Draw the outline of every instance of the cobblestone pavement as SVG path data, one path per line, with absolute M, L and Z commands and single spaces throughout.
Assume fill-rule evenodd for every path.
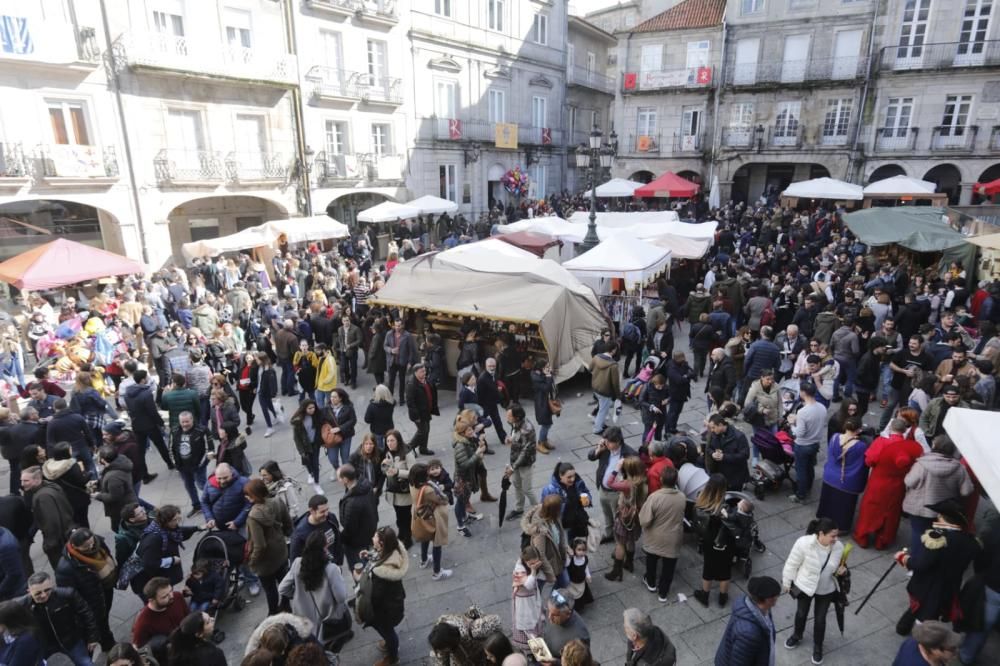
M 453 513 L 451 543 L 444 548 L 443 565 L 454 570 L 453 578 L 432 582 L 430 569 L 417 568 L 418 548 L 411 549 L 411 566 L 406 578 L 406 618 L 397 629 L 401 637 L 400 660 L 402 664 L 422 664 L 428 656 L 426 637 L 432 623 L 442 613 L 461 612 L 474 603 L 487 613 L 497 613 L 510 629 L 510 575 L 518 553 L 520 529 L 516 521 L 498 527 L 497 505 L 472 502 L 487 517 L 472 526 L 472 539 L 455 533 Z M 607 582 L 603 575 L 610 565 L 612 544 L 591 555 L 594 603 L 582 613 L 591 634 L 594 658 L 604 665 L 625 663 L 626 644 L 622 630 L 622 611 L 631 605 L 647 611 L 677 646 L 678 664 L 711 664 L 730 611 L 719 607 L 715 589 L 708 609 L 690 597 L 700 583 L 701 564 L 692 535 L 687 535 L 668 604 L 659 603 L 655 594 L 647 592 L 639 577 L 645 566 L 639 552 L 634 575 L 625 571 L 623 582 Z M 849 559 L 854 583 L 844 633 L 840 633 L 832 616 L 827 620 L 826 665 L 890 664 L 902 640 L 894 632 L 894 624 L 907 604 L 905 572 L 896 567 L 858 616 L 853 611 L 890 564 L 894 548 L 883 552 L 855 548 Z M 548 480 L 558 460 L 571 461 L 593 489 L 596 464 L 585 459 L 596 438 L 591 434 L 589 377 L 580 376 L 559 387 L 565 410 L 550 431 L 553 454 L 538 456 L 533 476 L 536 494 Z M 815 513 L 820 488 L 817 482 L 807 505 L 788 501 L 789 485 L 756 503 L 756 513 L 766 552 L 753 555 L 753 573 L 781 579 L 781 567 L 791 547 Z M 308 495 L 305 469 L 300 465 L 287 423 L 276 427 L 274 437 L 263 438 L 263 421 L 258 418 L 247 452 L 255 468 L 270 458 L 303 483 L 303 504 Z M 265 599 L 260 594 L 242 612 L 224 611 L 217 626 L 228 634 L 222 646 L 233 666 L 241 661 L 247 637 L 266 613 Z M 773 612 L 778 632 L 777 665 L 808 664 L 811 656 L 812 618 L 807 626 L 803 644 L 793 651 L 782 647 L 791 630 L 795 607 L 793 599 L 784 595 Z M 144 498 L 154 504 L 177 503 L 186 515 L 190 504 L 178 475 L 167 471 L 154 450 L 147 458 L 159 479 L 142 489 Z M 456 413 L 453 391 L 442 390 L 441 415 L 432 421 L 430 446 L 451 469 L 450 427 Z M 355 627 L 355 636 L 340 653 L 343 665 L 372 665 L 379 657 L 376 632 Z M 116 635 L 127 641 L 133 620 L 142 605 L 131 592 L 116 592 L 111 623 Z M 704 420 L 703 382 L 697 383 L 680 419 L 680 429 L 700 431 Z M 508 459 L 508 449 L 497 445 L 495 432 L 489 431 L 490 445 L 498 453 L 486 457 L 490 490 L 498 496 L 500 474 Z M 626 406 L 619 421 L 630 445 L 637 447 L 641 433 L 638 411 Z M 344 491 L 331 477 L 332 469 L 324 459 L 322 484 L 335 507 Z M 359 388 L 351 393 L 362 416 L 374 379 L 362 372 Z M 995 633 L 977 663 L 1000 664 L 1000 640 Z M 97 503 L 91 506 L 90 520 L 99 533 L 109 537 L 110 527 Z M 403 408 L 396 408 L 396 425 L 407 439 L 415 431 Z M 36 570 L 49 568 L 38 539 L 32 551 Z M 735 568 L 730 598 L 743 594 L 746 582 Z M 394 524 L 394 513 L 386 501 L 380 504 L 380 524 Z M 189 568 L 196 543 L 193 539 L 182 553 L 185 571 Z M 895 546 L 908 544 L 909 528 L 904 519 Z M 295 398 L 281 399 L 287 416 L 295 410 Z M 676 349 L 687 349 L 686 331 L 676 335 Z M 6 470 L 0 473 L 0 487 L 6 487 Z M 877 413 L 871 412 L 866 420 L 877 423 Z M 993 505 L 984 499 L 981 511 Z M 678 592 L 689 598 L 679 602 Z M 513 489 L 508 506 L 513 507 Z

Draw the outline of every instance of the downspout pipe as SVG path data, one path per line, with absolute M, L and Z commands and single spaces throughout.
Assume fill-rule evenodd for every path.
M 875 48 L 875 32 L 879 14 L 879 3 L 875 1 L 869 35 L 868 58 L 865 80 L 860 101 L 858 119 L 854 129 L 853 148 L 848 166 L 848 170 L 853 170 L 854 157 L 858 155 L 861 148 L 861 126 L 865 113 L 872 77 L 873 68 L 875 64 L 873 60 Z M 851 180 L 849 172 L 847 180 Z
M 306 145 L 301 88 L 298 81 L 291 89 L 292 103 L 292 110 L 296 149 L 296 168 L 303 197 L 302 206 L 303 211 L 306 216 L 313 216 L 311 193 L 311 176 L 306 154 Z M 284 21 L 286 46 L 288 53 L 295 57 L 297 75 L 301 81 L 302 64 L 298 54 L 294 21 L 293 0 L 282 0 L 282 10 Z
M 719 114 L 720 110 L 721 99 L 725 77 L 728 36 L 728 27 L 724 17 L 722 23 L 722 45 L 720 57 L 720 63 L 718 75 L 716 78 L 717 84 L 714 104 L 713 119 L 713 131 L 712 150 L 708 182 L 710 188 L 716 175 L 716 163 L 719 152 L 720 132 Z

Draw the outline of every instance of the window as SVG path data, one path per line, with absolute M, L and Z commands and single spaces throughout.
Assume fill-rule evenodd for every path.
M 57 101 L 48 101 L 48 108 L 54 143 L 66 145 L 72 144 L 77 145 L 91 145 L 91 140 L 89 132 L 85 105 L 81 102 Z
M 985 44 L 990 21 L 993 0 L 967 0 L 961 24 L 959 42 L 956 60 L 956 64 L 983 64 Z
M 737 128 L 751 128 L 754 121 L 754 106 L 753 102 L 744 102 L 740 103 L 735 103 L 731 106 L 730 117 L 730 127 Z
M 811 36 L 810 34 L 787 36 L 784 41 L 784 47 L 781 77 L 781 82 L 800 82 L 805 79 L 809 55 Z
M 910 131 L 910 124 L 913 113 L 913 107 L 914 97 L 889 98 L 886 108 L 883 125 L 878 134 L 878 147 L 883 149 L 904 148 L 908 147 Z
M 488 29 L 500 32 L 504 32 L 504 22 L 505 0 L 487 0 L 487 25 Z
M 942 120 L 940 134 L 944 136 L 959 137 L 965 135 L 973 97 L 969 95 L 950 95 L 946 97 L 944 113 Z
M 710 42 L 706 40 L 705 41 L 687 42 L 687 54 L 686 67 L 688 70 L 708 66 L 709 62 L 709 56 Z
M 741 14 L 744 15 L 753 14 L 762 11 L 765 5 L 765 0 L 741 0 Z
M 390 124 L 376 123 L 371 125 L 371 136 L 372 152 L 378 157 L 391 154 L 392 150 L 391 141 L 391 128 Z
M 378 40 L 369 39 L 367 42 L 367 58 L 369 79 L 369 85 L 375 85 L 386 78 L 386 53 L 387 47 L 386 42 Z
M 822 143 L 837 145 L 846 143 L 853 109 L 853 98 L 842 98 L 840 99 L 831 99 L 827 101 L 827 109 L 825 114 L 822 135 Z
M 245 159 L 259 161 L 266 151 L 267 143 L 265 121 L 264 116 L 253 114 L 237 114 L 235 121 L 235 145 L 238 153 Z
M 637 134 L 640 136 L 651 136 L 656 134 L 657 128 L 657 110 L 653 107 L 639 107 L 637 110 Z
M 452 0 L 434 0 L 434 9 L 435 13 L 441 16 L 448 17 L 452 17 L 452 8 L 451 4 Z
M 437 80 L 435 83 L 435 112 L 438 118 L 455 119 L 458 117 L 457 111 L 458 107 L 458 87 L 456 82 L 447 80 Z
M 543 45 L 547 45 L 547 36 L 548 18 L 546 14 L 535 14 L 532 33 L 532 40 L 536 43 Z
M 545 165 L 535 164 L 529 169 L 529 188 L 532 198 L 545 198 L 547 190 L 546 175 L 547 177 L 547 168 Z
M 532 126 L 539 128 L 543 128 L 548 127 L 547 122 L 547 98 L 535 96 L 532 99 Z
M 183 0 L 171 0 L 173 1 L 160 2 L 156 3 L 158 8 L 153 10 L 152 15 L 154 31 L 163 35 L 178 37 L 183 37 L 185 33 L 184 31 L 183 8 L 184 10 Z
M 801 105 L 800 101 L 793 102 L 782 102 L 777 105 L 777 112 L 773 135 L 775 145 L 796 145 L 798 138 Z
M 595 110 L 590 112 L 590 128 L 592 129 L 596 127 L 600 128 L 600 116 L 598 111 Z
M 225 24 L 226 38 L 227 43 L 230 47 L 235 48 L 249 49 L 252 48 L 251 15 L 249 11 L 226 7 L 223 14 Z
M 587 75 L 588 81 L 592 82 L 596 73 L 597 66 L 596 61 L 596 54 L 592 52 L 587 52 Z
M 506 96 L 504 90 L 492 89 L 488 91 L 488 119 L 490 123 L 506 123 Z
M 318 54 L 322 59 L 324 65 L 334 70 L 338 70 L 342 69 L 342 37 L 339 32 L 326 30 L 320 30 L 320 53 Z
M 897 67 L 918 66 L 923 54 L 923 48 L 927 33 L 931 0 L 905 0 L 899 39 L 896 55 Z
M 733 74 L 733 83 L 739 85 L 749 85 L 756 82 L 756 75 L 760 46 L 760 38 L 750 38 L 737 41 L 736 45 L 735 62 Z
M 702 119 L 703 109 L 699 107 L 687 107 L 682 109 L 681 138 L 680 149 L 684 151 L 691 151 L 699 149 L 700 143 L 701 119 Z
M 571 78 L 572 76 L 572 71 L 575 64 L 575 49 L 574 45 L 570 43 L 571 44 L 567 44 L 567 71 Z
M 178 167 L 196 174 L 201 173 L 202 167 L 202 152 L 206 149 L 201 112 L 196 110 L 186 109 L 169 109 L 167 113 L 167 145 L 171 147 L 172 158 L 176 163 Z
M 650 72 L 656 72 L 662 70 L 662 44 L 647 44 L 641 46 L 640 59 L 640 74 Z
M 347 139 L 348 135 L 348 123 L 344 121 L 327 120 L 325 126 L 325 141 L 326 151 L 329 156 L 336 155 L 343 155 L 348 153 Z
M 457 169 L 455 165 L 441 165 L 439 168 L 439 179 L 440 183 L 439 196 L 444 199 L 458 203 L 457 180 Z

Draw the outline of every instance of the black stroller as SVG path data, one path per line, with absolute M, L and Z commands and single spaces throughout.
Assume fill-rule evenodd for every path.
M 753 487 L 754 496 L 759 500 L 763 500 L 767 490 L 779 489 L 785 480 L 792 481 L 791 472 L 794 462 L 794 454 L 790 451 L 795 442 L 787 432 L 780 430 L 776 433 L 765 427 L 759 427 L 754 430 L 752 442 L 759 452 L 760 458 L 751 470 L 751 483 Z
M 214 530 L 205 535 L 196 545 L 194 555 L 194 561 L 205 560 L 211 563 L 212 568 L 221 575 L 226 582 L 224 598 L 220 600 L 218 611 L 231 606 L 235 611 L 242 611 L 247 602 L 240 594 L 240 575 L 239 568 L 243 561 L 246 539 L 237 532 L 229 530 Z
M 753 502 L 750 496 L 744 493 L 736 491 L 728 491 L 725 496 L 726 516 L 722 522 L 722 528 L 717 535 L 717 539 L 728 539 L 733 546 L 734 554 L 734 564 L 742 564 L 742 572 L 745 579 L 750 579 L 753 567 L 751 556 L 752 552 L 763 553 L 767 549 L 759 537 L 759 529 L 753 513 Z M 749 505 L 749 511 L 741 511 L 739 504 L 745 500 Z

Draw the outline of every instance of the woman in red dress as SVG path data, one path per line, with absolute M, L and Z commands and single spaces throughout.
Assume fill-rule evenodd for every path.
M 880 550 L 887 548 L 894 542 L 900 521 L 905 490 L 904 478 L 915 460 L 924 452 L 919 443 L 905 436 L 906 422 L 900 419 L 894 419 L 890 426 L 891 434 L 887 437 L 877 437 L 865 453 L 865 463 L 872 469 L 861 502 L 859 517 L 853 535 L 855 541 L 863 548 L 869 547 L 871 535 L 875 534 L 875 547 Z

